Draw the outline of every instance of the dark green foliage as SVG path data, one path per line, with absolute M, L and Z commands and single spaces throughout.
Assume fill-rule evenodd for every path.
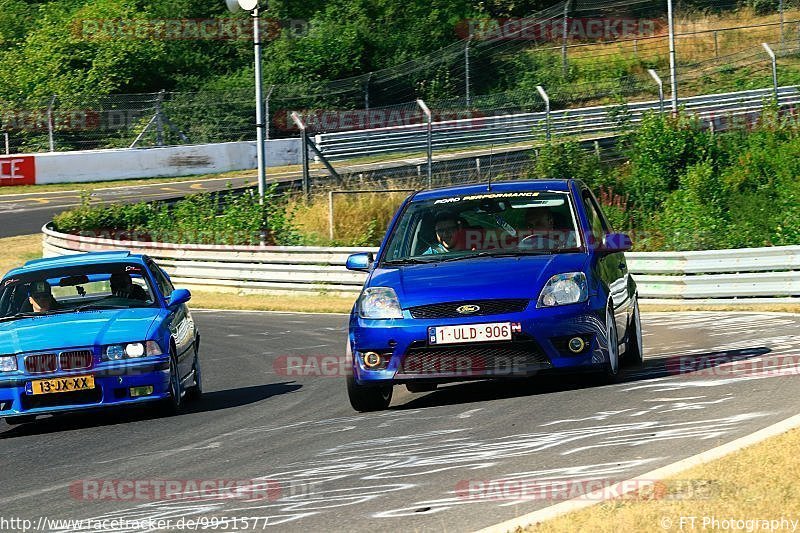
M 267 244 L 286 245 L 300 244 L 300 238 L 292 223 L 292 213 L 288 212 L 285 200 L 276 194 L 274 185 L 267 193 L 266 205 L 261 205 L 257 196 L 251 191 L 241 194 L 230 191 L 218 196 L 206 193 L 189 196 L 171 206 L 159 203 L 117 204 L 92 205 L 88 196 L 84 197 L 81 207 L 58 214 L 53 221 L 56 230 L 70 233 L 166 242 L 241 245 L 254 245 L 260 242 L 262 227 L 265 231 Z

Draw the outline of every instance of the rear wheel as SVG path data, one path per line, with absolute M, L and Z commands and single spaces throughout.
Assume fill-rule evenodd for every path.
M 367 412 L 380 411 L 386 409 L 391 402 L 393 391 L 392 386 L 363 386 L 356 383 L 354 376 L 351 374 L 346 377 L 347 383 L 347 390 L 350 403 L 354 410 L 361 412 Z
M 641 367 L 643 364 L 643 347 L 640 314 L 637 298 L 634 304 L 634 310 L 627 336 L 626 349 L 623 361 L 626 366 L 635 367 Z
M 202 382 L 202 374 L 201 363 L 199 357 L 199 351 L 196 345 L 195 350 L 193 368 L 193 373 L 194 385 L 186 391 L 186 396 L 188 400 L 196 401 L 202 398 L 203 391 Z

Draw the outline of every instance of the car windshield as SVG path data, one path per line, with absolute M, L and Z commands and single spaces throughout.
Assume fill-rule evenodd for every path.
M 0 290 L 0 320 L 31 315 L 81 312 L 85 310 L 152 307 L 156 305 L 153 288 L 143 266 L 135 263 L 115 263 L 75 266 L 39 270 L 9 277 L 3 280 Z
M 413 202 L 407 206 L 388 243 L 383 262 L 389 264 L 453 261 L 477 257 L 533 255 L 572 252 L 581 249 L 569 192 L 554 191 L 521 191 L 497 193 L 489 192 L 464 196 Z

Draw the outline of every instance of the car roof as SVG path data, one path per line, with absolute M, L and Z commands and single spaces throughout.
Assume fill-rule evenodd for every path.
M 455 186 L 444 188 L 423 191 L 418 193 L 413 197 L 412 201 L 420 201 L 433 200 L 458 196 L 487 193 L 498 193 L 528 191 L 543 191 L 548 190 L 569 192 L 570 188 L 569 185 L 571 180 L 537 179 L 533 180 L 522 180 L 492 183 L 490 190 L 487 183 L 474 184 Z
M 143 263 L 143 255 L 132 254 L 128 251 L 110 251 L 108 252 L 93 252 L 61 256 L 31 260 L 27 262 L 22 266 L 9 271 L 6 276 L 16 275 L 54 268 L 98 264 L 106 264 L 124 261 L 133 261 L 137 263 Z

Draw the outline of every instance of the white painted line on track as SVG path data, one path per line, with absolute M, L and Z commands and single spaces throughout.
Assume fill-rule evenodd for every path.
M 800 427 L 800 415 L 796 415 L 738 439 L 636 477 L 573 499 L 529 513 L 507 521 L 479 530 L 478 533 L 505 533 L 556 518 L 562 515 L 590 507 L 631 492 L 630 488 L 637 490 L 656 481 L 676 475 L 684 471 L 720 458 L 793 429 Z

